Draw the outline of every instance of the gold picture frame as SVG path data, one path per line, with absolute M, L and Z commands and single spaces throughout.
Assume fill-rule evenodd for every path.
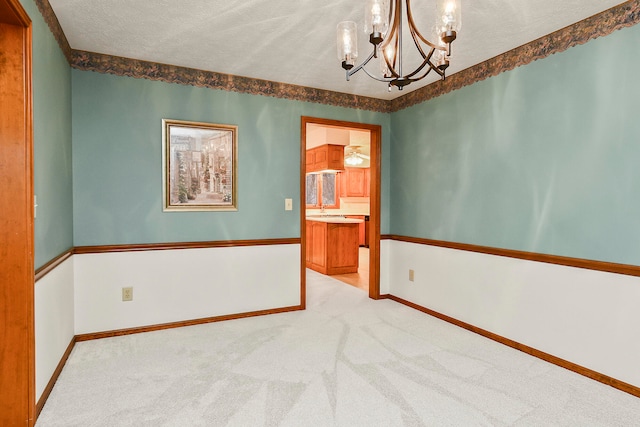
M 237 126 L 166 119 L 162 119 L 163 131 L 163 211 L 237 211 Z

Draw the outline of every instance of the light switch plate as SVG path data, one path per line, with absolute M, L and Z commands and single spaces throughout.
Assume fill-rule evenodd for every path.
M 286 198 L 285 201 L 285 210 L 287 211 L 291 211 L 293 208 L 293 203 L 291 198 Z

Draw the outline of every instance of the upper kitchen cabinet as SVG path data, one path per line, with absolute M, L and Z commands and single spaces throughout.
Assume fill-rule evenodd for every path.
M 370 168 L 345 168 L 341 175 L 341 183 L 340 188 L 341 190 L 340 197 L 369 197 L 370 189 L 369 191 L 370 181 Z
M 344 146 L 342 145 L 325 144 L 306 151 L 306 172 L 309 173 L 330 170 L 339 171 L 344 170 Z

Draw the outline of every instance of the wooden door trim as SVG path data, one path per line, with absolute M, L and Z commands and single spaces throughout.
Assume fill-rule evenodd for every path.
M 31 26 L 31 21 L 28 15 L 18 0 L 0 0 L 0 23 L 18 26 L 20 27 L 27 28 Z
M 0 332 L 0 360 L 0 389 L 5 390 L 0 395 L 0 425 L 22 425 L 33 426 L 35 422 L 35 347 L 34 314 L 34 252 L 32 90 L 32 37 L 31 20 L 18 0 L 0 0 L 0 32 L 3 40 L 0 76 L 0 104 L 2 108 L 0 122 L 0 146 L 1 154 L 0 181 L 4 183 L 0 190 L 0 198 L 5 201 L 0 220 L 0 236 L 4 246 L 0 251 L 0 256 L 3 267 L 0 271 L 0 315 L 5 321 Z
M 300 223 L 301 245 L 301 305 L 304 309 L 306 302 L 306 229 L 305 225 L 306 219 L 304 204 L 306 197 L 306 164 L 305 160 L 306 150 L 306 132 L 307 124 L 314 124 L 327 126 L 369 130 L 371 134 L 370 171 L 370 189 L 369 256 L 370 273 L 369 278 L 369 297 L 373 299 L 380 299 L 380 221 L 381 185 L 381 153 L 382 131 L 380 125 L 368 124 L 302 116 L 301 120 L 300 175 Z

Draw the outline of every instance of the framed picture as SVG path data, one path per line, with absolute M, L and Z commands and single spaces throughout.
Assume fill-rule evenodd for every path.
M 183 121 L 163 119 L 163 173 L 164 211 L 237 211 L 237 126 Z

